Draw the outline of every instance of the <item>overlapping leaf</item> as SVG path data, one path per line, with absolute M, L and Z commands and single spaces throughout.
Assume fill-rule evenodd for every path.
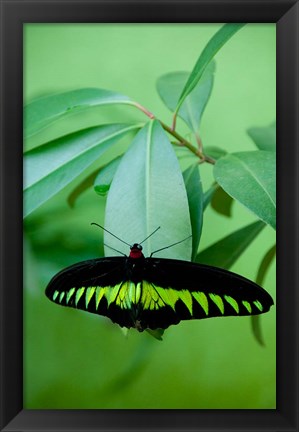
M 210 203 L 215 193 L 219 186 L 219 185 L 216 184 L 218 183 L 214 183 L 205 193 L 204 191 L 203 198 L 203 210 L 206 210 L 207 207 Z
M 216 180 L 226 192 L 245 206 L 267 224 L 271 225 L 275 230 L 276 226 L 276 153 L 269 151 L 254 151 L 252 152 L 241 152 L 229 154 L 219 159 L 214 166 L 214 175 Z
M 108 163 L 95 170 L 80 182 L 73 190 L 68 197 L 68 203 L 72 208 L 79 197 L 88 189 L 94 187 L 95 192 L 102 196 L 106 195 L 108 191 L 121 157 L 117 157 Z
M 227 151 L 221 148 L 214 146 L 205 146 L 205 154 L 211 157 L 216 160 L 220 158 L 221 157 L 225 156 L 226 153 L 227 155 Z
M 179 115 L 186 123 L 193 132 L 197 132 L 200 124 L 201 118 L 211 93 L 214 79 L 215 63 L 212 61 L 207 68 L 199 81 L 191 93 L 186 98 L 179 111 Z M 180 95 L 188 78 L 189 74 L 188 72 L 172 72 L 160 77 L 157 82 L 157 89 L 161 98 L 167 107 L 173 112 L 175 111 L 178 101 Z
M 37 147 L 24 154 L 24 216 L 26 216 L 54 195 L 75 178 L 121 138 L 126 134 L 139 128 L 140 125 L 113 124 L 87 128 L 62 137 L 43 145 Z
M 211 205 L 214 210 L 220 214 L 225 215 L 223 216 L 231 217 L 232 211 L 232 205 L 233 201 L 232 197 L 225 192 L 221 187 L 218 187 L 213 196 L 211 201 Z
M 265 226 L 264 222 L 257 221 L 230 234 L 197 254 L 196 258 L 196 262 L 213 266 L 229 269 L 236 261 Z
M 178 112 L 187 96 L 188 96 L 195 87 L 201 78 L 207 67 L 213 58 L 220 49 L 239 29 L 246 24 L 233 23 L 229 23 L 224 25 L 209 41 L 202 52 L 197 61 L 184 87 L 180 96 L 176 107 L 175 112 L 178 113 Z
M 108 194 L 105 217 L 105 227 L 130 244 L 142 241 L 160 226 L 162 228 L 142 244 L 145 256 L 149 256 L 154 251 L 186 238 L 191 235 L 191 227 L 187 196 L 181 171 L 174 151 L 164 131 L 158 121 L 150 121 L 135 137 L 129 149 L 123 157 L 115 174 Z M 161 251 L 154 256 L 191 260 L 191 238 L 164 251 Z M 105 234 L 105 244 L 126 254 L 128 253 L 128 247 L 123 245 L 108 234 Z M 105 253 L 111 256 L 111 250 L 107 248 Z
M 256 145 L 260 150 L 266 150 L 275 151 L 276 149 L 276 122 L 273 122 L 270 126 L 264 127 L 253 127 L 247 130 L 248 133 Z
M 257 284 L 261 285 L 262 286 L 266 275 L 275 256 L 276 252 L 276 245 L 274 245 L 268 250 L 263 259 L 259 267 L 256 279 Z M 256 339 L 262 346 L 265 345 L 262 333 L 260 321 L 260 317 L 261 316 L 257 315 L 251 317 L 252 330 Z
M 72 191 L 69 195 L 67 199 L 68 203 L 70 207 L 74 207 L 77 200 L 84 192 L 93 186 L 95 178 L 97 177 L 99 169 L 96 169 L 79 183 Z
M 24 107 L 24 138 L 28 137 L 38 132 L 45 127 L 57 120 L 61 117 L 74 112 L 94 106 L 117 104 L 129 104 L 134 105 L 134 102 L 127 96 L 108 90 L 96 88 L 84 88 L 43 97 L 35 100 Z
M 94 189 L 96 193 L 102 196 L 106 195 L 109 189 L 112 182 L 114 176 L 121 161 L 122 156 L 119 156 L 111 161 L 99 170 L 98 174 L 94 180 Z
M 202 185 L 199 173 L 199 169 L 198 164 L 192 165 L 183 172 L 183 176 L 187 193 L 190 215 L 192 230 L 192 258 L 194 259 L 197 253 L 198 248 L 202 230 L 203 218 L 203 196 Z

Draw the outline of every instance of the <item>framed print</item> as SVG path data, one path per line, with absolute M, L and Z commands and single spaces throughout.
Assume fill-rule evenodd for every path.
M 1 2 L 3 71 L 2 76 L 2 205 L 1 367 L 2 430 L 90 430 L 168 430 L 214 429 L 297 430 L 296 411 L 298 360 L 296 356 L 297 242 L 297 185 L 298 41 L 298 3 L 285 1 L 220 3 L 190 2 L 50 2 Z

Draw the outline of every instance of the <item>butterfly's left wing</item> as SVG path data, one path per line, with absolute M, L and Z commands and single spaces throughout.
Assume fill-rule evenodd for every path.
M 46 296 L 52 301 L 62 306 L 66 306 L 109 317 L 112 321 L 126 327 L 133 327 L 134 323 L 130 314 L 128 308 L 123 308 L 116 304 L 116 299 L 121 296 L 124 291 L 127 292 L 127 257 L 109 257 L 105 258 L 95 259 L 80 262 L 66 268 L 54 276 L 46 288 Z M 123 304 L 120 298 L 119 304 Z
M 229 271 L 214 267 L 178 260 L 147 258 L 145 262 L 143 277 L 142 313 L 140 313 L 141 326 L 152 328 L 166 328 L 172 324 L 176 324 L 181 320 L 200 319 L 213 317 L 255 315 L 267 312 L 273 304 L 271 296 L 262 288 L 253 282 L 243 277 Z

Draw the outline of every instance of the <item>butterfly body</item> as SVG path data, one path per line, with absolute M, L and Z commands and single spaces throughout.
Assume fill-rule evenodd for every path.
M 161 258 L 145 258 L 142 253 L 142 247 L 138 244 L 134 244 L 131 248 L 129 256 L 100 258 L 81 262 L 65 269 L 53 277 L 46 289 L 46 294 L 49 299 L 63 306 L 72 307 L 108 317 L 122 327 L 135 328 L 139 331 L 149 329 L 166 328 L 173 324 L 178 324 L 181 320 L 200 319 L 220 316 L 236 316 L 260 314 L 268 311 L 273 303 L 271 296 L 262 288 L 247 279 L 228 271 L 213 267 L 184 261 Z

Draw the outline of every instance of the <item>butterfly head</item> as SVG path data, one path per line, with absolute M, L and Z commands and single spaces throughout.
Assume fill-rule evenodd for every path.
M 143 257 L 142 248 L 141 244 L 135 243 L 130 248 L 130 253 L 129 257 L 132 258 L 137 259 Z

